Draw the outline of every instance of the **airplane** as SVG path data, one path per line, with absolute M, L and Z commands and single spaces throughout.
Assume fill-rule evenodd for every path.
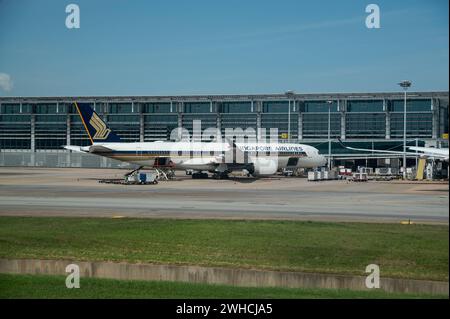
M 315 148 L 309 145 L 288 143 L 236 143 L 229 140 L 224 142 L 166 141 L 144 142 L 123 142 L 119 136 L 115 134 L 91 107 L 88 103 L 80 103 L 74 102 L 75 106 L 91 142 L 90 146 L 79 146 L 67 145 L 62 147 L 68 150 L 102 156 L 125 162 L 140 165 L 136 171 L 145 167 L 156 168 L 169 168 L 175 170 L 193 171 L 192 178 L 204 178 L 208 176 L 208 172 L 213 173 L 214 178 L 227 178 L 229 173 L 239 170 L 249 176 L 257 177 L 273 175 L 280 169 L 288 167 L 305 168 L 314 168 L 326 165 L 326 158 Z
M 403 155 L 405 154 L 409 156 L 419 156 L 423 158 L 430 158 L 442 160 L 448 163 L 449 159 L 449 148 L 445 148 L 421 147 L 409 147 L 407 148 L 413 151 L 419 152 L 421 153 L 395 151 L 370 149 L 356 148 L 350 147 L 344 144 L 340 138 L 338 140 L 341 146 L 347 149 L 352 150 L 369 152 L 389 154 Z

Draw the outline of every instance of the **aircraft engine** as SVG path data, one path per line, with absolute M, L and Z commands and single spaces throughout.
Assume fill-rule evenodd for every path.
M 256 158 L 253 162 L 252 166 L 249 170 L 250 173 L 254 176 L 265 176 L 272 175 L 276 173 L 278 169 L 278 159 L 275 157 L 268 157 L 266 158 Z

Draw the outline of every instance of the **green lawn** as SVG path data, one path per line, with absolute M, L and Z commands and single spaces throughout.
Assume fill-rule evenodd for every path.
M 299 271 L 364 275 L 366 265 L 374 263 L 380 266 L 382 276 L 421 279 L 448 280 L 448 265 L 449 241 L 448 226 L 384 224 L 271 221 L 182 220 L 166 219 L 136 219 L 64 218 L 0 217 L 0 258 L 25 258 L 121 261 L 154 263 L 191 264 L 210 266 L 237 267 L 293 271 Z
M 262 288 L 232 287 L 233 286 L 198 284 L 173 282 L 141 281 L 135 281 L 89 278 L 80 278 L 80 289 L 66 289 L 64 276 L 22 275 L 0 274 L 0 298 L 87 298 L 169 298 L 174 299 L 181 298 L 240 298 L 244 299 L 263 298 L 390 298 L 447 298 L 447 296 L 438 296 L 407 294 L 387 293 L 381 290 L 361 291 L 322 289 Z

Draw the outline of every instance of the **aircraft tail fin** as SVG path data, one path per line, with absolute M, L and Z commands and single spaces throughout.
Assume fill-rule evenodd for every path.
M 92 108 L 89 103 L 79 103 L 75 102 L 74 104 L 80 116 L 84 126 L 92 144 L 97 143 L 104 143 L 119 142 L 121 141 L 120 137 L 115 134 L 98 115 Z

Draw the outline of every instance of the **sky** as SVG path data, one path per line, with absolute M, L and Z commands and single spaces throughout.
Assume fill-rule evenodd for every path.
M 289 90 L 299 93 L 354 92 L 388 92 L 399 91 L 398 82 L 405 79 L 413 81 L 412 91 L 449 91 L 449 24 L 447 0 L 348 0 L 344 1 L 256 0 L 193 0 L 187 1 L 147 0 L 67 0 L 0 0 L 0 96 L 69 96 L 235 94 L 283 93 Z M 66 6 L 72 3 L 78 5 L 80 10 L 80 28 L 67 29 L 66 24 Z M 366 6 L 372 3 L 377 4 L 380 9 L 380 28 L 366 28 Z

